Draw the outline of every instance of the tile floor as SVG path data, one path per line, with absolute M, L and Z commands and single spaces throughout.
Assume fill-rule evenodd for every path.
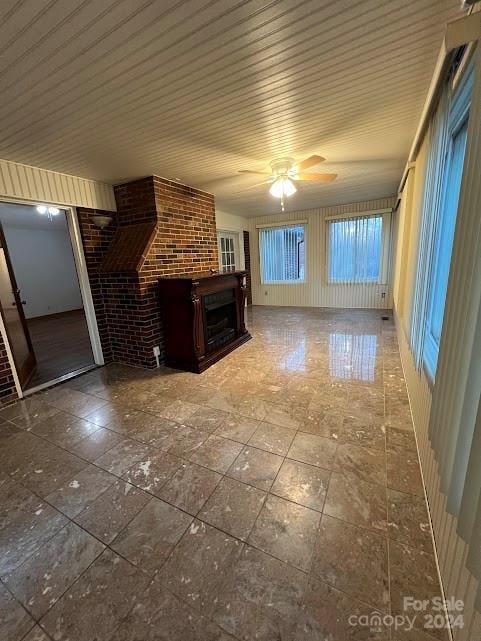
M 199 376 L 165 369 L 153 372 L 117 365 L 107 366 L 0 411 L 0 640 L 5 641 L 96 641 L 359 640 L 426 641 L 446 638 L 443 632 L 426 633 L 419 616 L 412 631 L 395 631 L 390 625 L 361 625 L 358 616 L 402 614 L 404 595 L 427 600 L 439 593 L 430 532 L 409 409 L 393 324 L 382 320 L 380 312 L 266 308 L 249 310 L 251 341 Z

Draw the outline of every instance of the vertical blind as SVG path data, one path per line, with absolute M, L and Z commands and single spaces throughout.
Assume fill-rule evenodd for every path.
M 423 352 L 424 362 L 432 379 L 436 370 L 444 313 L 456 219 L 464 159 L 467 128 L 467 121 L 461 128 L 452 139 L 452 144 L 446 180 L 444 187 L 443 201 L 433 258 L 431 288 L 429 293 L 427 311 L 426 333 Z
M 421 368 L 426 329 L 427 299 L 427 288 L 428 284 L 426 275 L 429 273 L 434 242 L 435 238 L 433 232 L 438 226 L 438 204 L 441 197 L 442 187 L 442 175 L 439 169 L 443 163 L 446 149 L 447 129 L 447 114 L 449 110 L 450 92 L 449 84 L 447 84 L 442 92 L 435 112 L 429 125 L 427 133 L 427 157 L 425 173 L 423 183 L 424 190 L 421 217 L 421 229 L 419 241 L 417 268 L 412 310 L 410 344 L 417 367 Z
M 467 119 L 472 87 L 472 72 L 469 72 L 453 94 L 451 80 L 447 79 L 427 133 L 428 145 L 427 169 L 425 178 L 421 230 L 418 255 L 417 274 L 411 325 L 411 346 L 418 369 L 423 365 L 432 382 L 436 372 L 443 322 L 458 204 L 464 160 L 467 132 Z
M 456 531 L 467 544 L 468 555 L 460 560 L 480 583 L 481 579 L 481 468 L 480 463 L 481 439 L 481 219 L 479 215 L 481 150 L 481 52 L 478 46 L 473 63 L 465 69 L 464 74 L 454 90 L 451 78 L 447 78 L 428 131 L 428 165 L 424 183 L 424 197 L 412 325 L 411 346 L 418 368 L 424 367 L 433 380 L 431 409 L 429 419 L 429 439 L 434 455 L 440 480 L 440 491 L 446 496 L 446 511 L 455 516 Z M 481 610 L 481 592 L 478 588 L 476 607 Z
M 328 247 L 328 283 L 360 283 L 379 282 L 381 271 L 383 219 L 381 215 L 371 215 L 328 221 L 327 237 Z
M 305 274 L 305 225 L 266 228 L 259 231 L 261 278 L 261 283 L 296 282 L 303 282 Z

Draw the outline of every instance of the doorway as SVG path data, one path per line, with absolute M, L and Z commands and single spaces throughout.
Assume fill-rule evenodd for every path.
M 93 367 L 100 361 L 94 355 L 92 335 L 85 309 L 85 296 L 79 276 L 79 257 L 74 250 L 72 230 L 73 211 L 55 206 L 0 202 L 0 310 L 22 393 L 28 393 Z
M 220 271 L 225 272 L 230 272 L 240 268 L 239 263 L 239 233 L 224 231 L 218 231 L 218 243 L 219 265 Z

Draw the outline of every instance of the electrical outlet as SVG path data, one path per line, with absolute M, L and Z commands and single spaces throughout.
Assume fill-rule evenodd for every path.
M 386 293 L 384 292 L 381 293 L 381 298 L 385 299 L 384 298 L 386 297 Z
M 155 346 L 153 349 L 153 352 L 154 356 L 160 356 L 160 348 L 159 346 Z
M 269 295 L 268 294 L 267 289 L 265 292 L 265 296 Z

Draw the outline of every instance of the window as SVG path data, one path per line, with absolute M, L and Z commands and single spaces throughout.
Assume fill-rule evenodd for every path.
M 305 229 L 303 225 L 290 226 L 261 229 L 259 233 L 261 276 L 261 283 L 304 282 L 305 274 Z
M 236 236 L 225 232 L 221 232 L 218 234 L 219 256 L 220 270 L 223 272 L 228 272 L 235 271 L 236 267 Z
M 432 382 L 435 378 L 442 332 L 457 214 L 461 185 L 467 137 L 468 122 L 473 80 L 473 67 L 470 66 L 454 89 L 450 80 L 446 82 L 428 132 L 429 142 L 420 239 L 415 293 L 412 318 L 411 344 L 417 366 L 423 368 Z
M 327 236 L 328 250 L 328 283 L 375 283 L 380 281 L 382 265 L 383 215 L 372 215 L 349 218 L 328 221 L 328 232 Z
M 437 363 L 443 320 L 453 242 L 456 222 L 456 218 L 462 175 L 467 134 L 467 119 L 451 138 L 441 208 L 441 212 L 437 236 L 434 245 L 431 284 L 428 300 L 426 328 L 423 356 L 425 365 L 430 377 L 434 379 Z

